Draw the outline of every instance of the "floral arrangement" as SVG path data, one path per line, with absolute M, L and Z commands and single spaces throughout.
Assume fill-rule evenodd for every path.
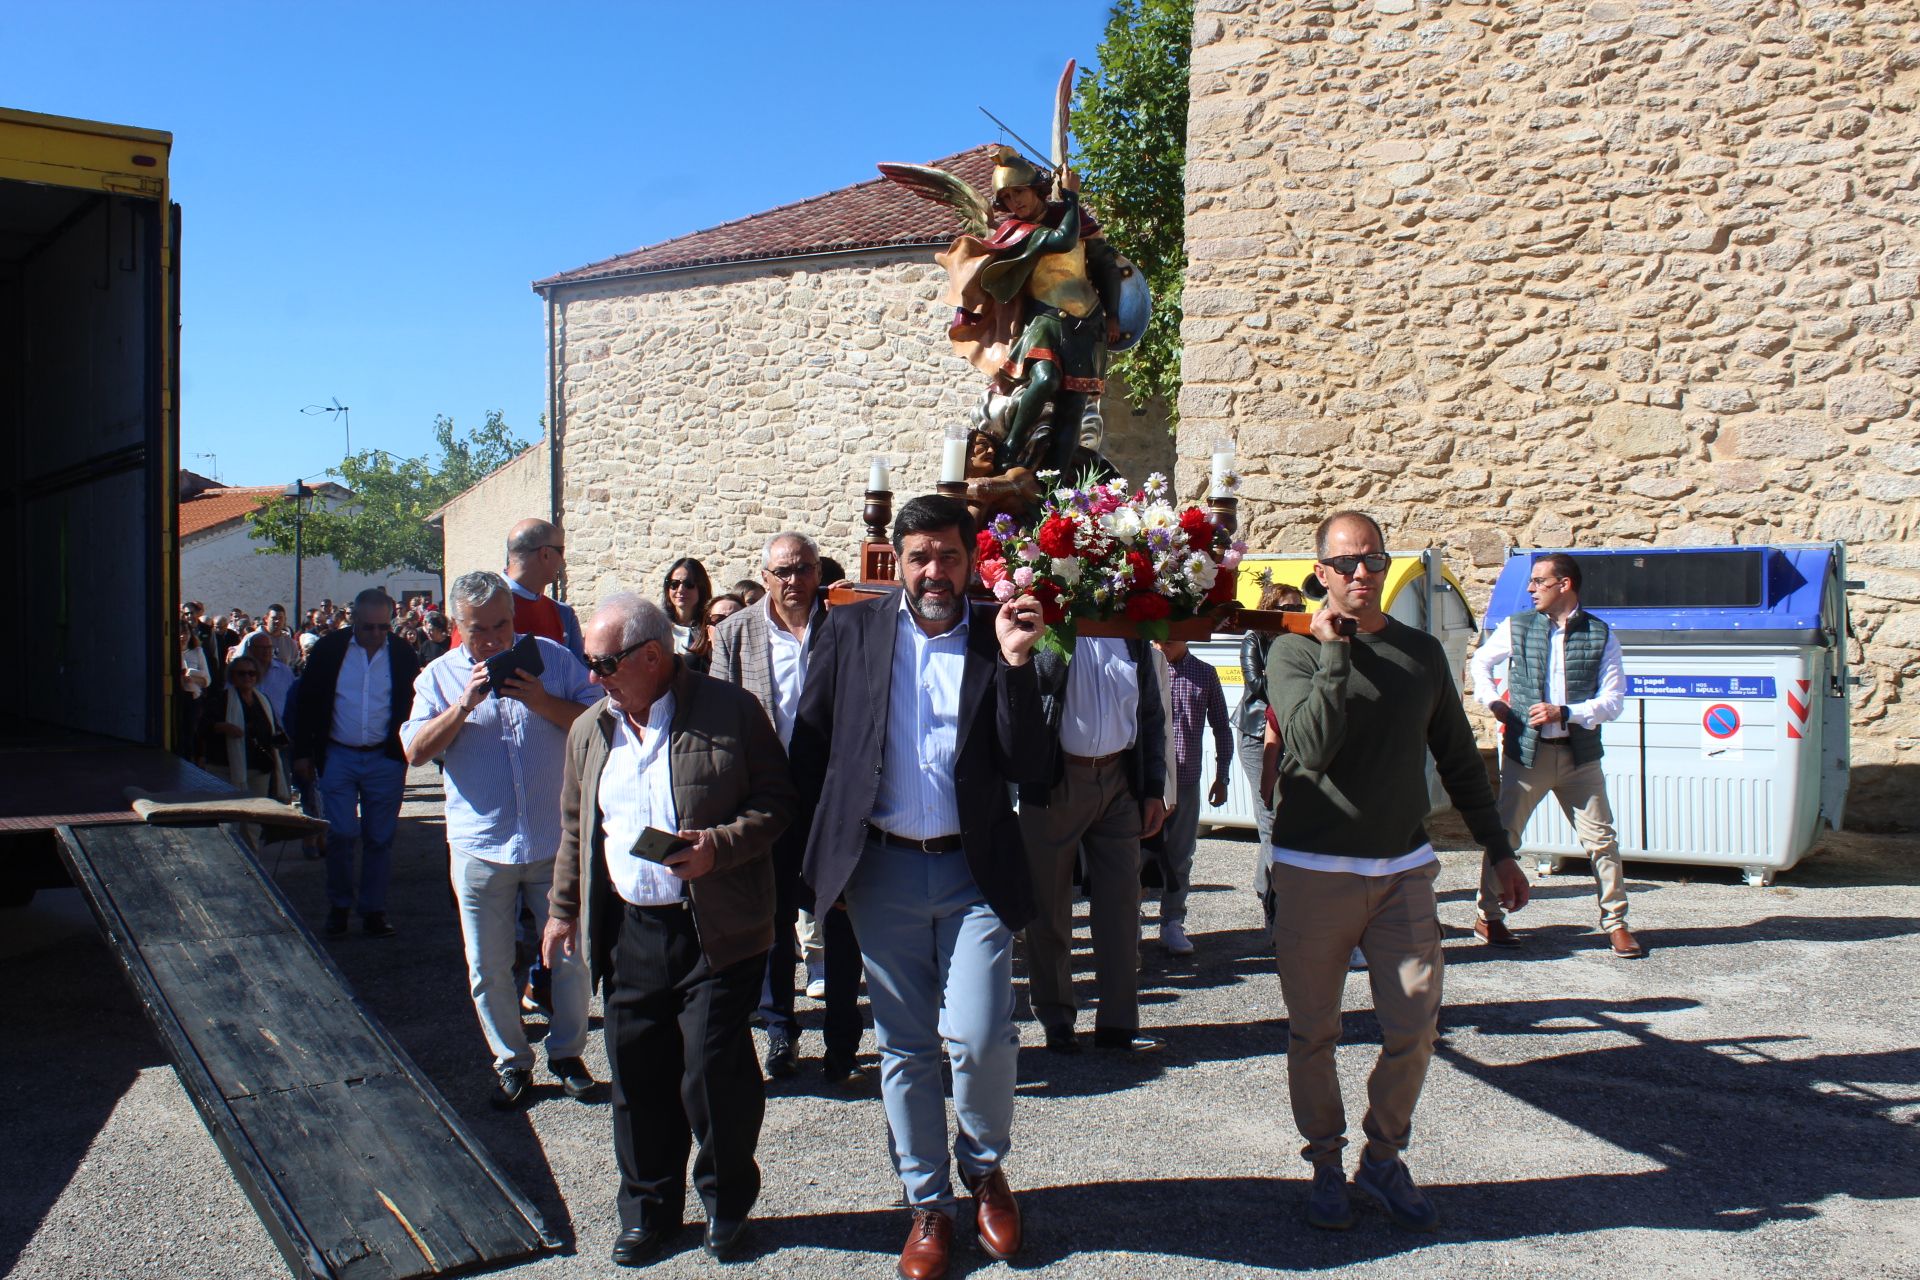
M 1205 617 L 1235 598 L 1236 572 L 1247 546 L 1234 540 L 1199 507 L 1175 507 L 1165 476 L 1154 472 L 1139 490 L 1131 492 L 1122 478 L 1099 483 L 1085 477 L 1078 486 L 1054 488 L 1044 500 L 1036 521 L 1027 528 L 1007 514 L 998 515 L 977 534 L 976 573 L 995 598 L 1003 601 L 1030 591 L 1043 605 L 1048 647 L 1070 654 L 1080 622 L 1124 623 L 1129 633 L 1156 640 L 1166 640 L 1171 624 Z M 1057 484 L 1059 473 L 1040 473 L 1043 484 Z

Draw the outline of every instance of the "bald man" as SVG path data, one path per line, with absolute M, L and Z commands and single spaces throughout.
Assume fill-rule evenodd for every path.
M 563 532 L 550 521 L 530 517 L 517 523 L 508 535 L 506 574 L 515 599 L 514 624 L 515 633 L 534 634 L 565 645 L 577 658 L 585 659 L 582 630 L 573 608 L 545 594 L 565 570 L 565 542 Z

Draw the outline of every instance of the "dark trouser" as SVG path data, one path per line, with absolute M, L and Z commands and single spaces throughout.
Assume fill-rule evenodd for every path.
M 826 997 L 823 1030 L 827 1057 L 850 1062 L 858 1053 L 863 1027 L 858 1008 L 858 991 L 863 969 L 857 939 L 847 911 L 837 906 L 819 918 L 825 965 Z M 796 927 L 799 908 L 811 902 L 811 892 L 805 885 L 798 866 L 801 849 L 796 849 L 790 864 L 777 867 L 773 946 L 769 954 L 759 1008 L 770 1035 L 783 1035 L 797 1045 L 799 1029 L 794 1012 L 798 950 Z
M 612 982 L 605 1004 L 605 1035 L 609 1062 L 616 1159 L 621 1182 L 617 1203 L 622 1229 L 671 1227 L 683 1221 L 688 1153 L 694 1141 L 693 1182 L 710 1218 L 745 1219 L 758 1196 L 761 1175 L 754 1157 L 765 1109 L 764 1086 L 755 1057 L 749 1022 L 765 962 L 760 954 L 713 973 L 701 952 L 690 908 L 626 906 L 614 952 Z

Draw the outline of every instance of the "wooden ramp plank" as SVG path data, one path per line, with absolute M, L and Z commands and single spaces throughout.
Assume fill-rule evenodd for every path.
M 61 830 L 66 857 L 170 1052 L 192 1099 L 295 1274 L 337 1280 L 410 1280 L 523 1259 L 556 1246 L 533 1207 L 515 1190 L 401 1049 L 367 1013 L 247 849 L 223 829 L 105 826 Z

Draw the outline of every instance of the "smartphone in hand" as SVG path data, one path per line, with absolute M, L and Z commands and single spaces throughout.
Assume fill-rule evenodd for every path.
M 667 858 L 680 851 L 690 847 L 690 842 L 684 840 L 674 833 L 648 827 L 643 831 L 631 850 L 633 856 L 659 864 L 664 864 Z

